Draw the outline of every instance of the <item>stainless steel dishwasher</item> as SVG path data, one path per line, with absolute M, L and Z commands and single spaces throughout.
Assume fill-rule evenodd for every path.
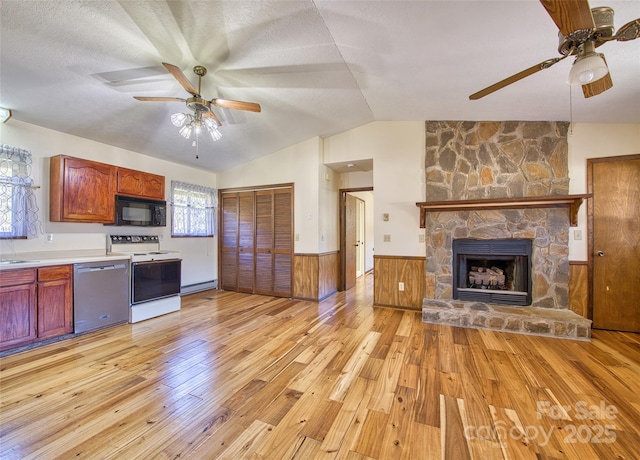
M 128 321 L 129 315 L 129 305 L 130 263 L 129 259 L 74 264 L 74 333 L 84 332 Z

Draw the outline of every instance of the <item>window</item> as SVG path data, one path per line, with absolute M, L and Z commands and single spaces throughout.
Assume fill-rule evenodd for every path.
M 38 209 L 32 187 L 33 181 L 30 174 L 32 159 L 30 151 L 21 149 L 7 145 L 0 145 L 0 238 L 25 238 L 29 235 L 37 236 L 39 226 L 38 215 Z
M 217 203 L 217 193 L 216 189 L 176 181 L 172 181 L 171 185 L 172 191 L 172 236 L 177 237 L 187 236 L 210 237 L 214 235 L 215 229 L 215 219 Z

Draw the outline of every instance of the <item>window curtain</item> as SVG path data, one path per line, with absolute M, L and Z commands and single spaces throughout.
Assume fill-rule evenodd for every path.
M 216 189 L 172 180 L 172 236 L 213 236 L 216 231 L 217 191 Z
M 24 238 L 37 235 L 40 225 L 38 218 L 38 207 L 32 186 L 33 182 L 31 175 L 32 156 L 30 151 L 3 144 L 0 148 L 0 238 Z

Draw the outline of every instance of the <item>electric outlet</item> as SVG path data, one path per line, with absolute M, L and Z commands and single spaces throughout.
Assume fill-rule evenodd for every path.
M 574 232 L 574 240 L 579 241 L 577 240 L 582 240 L 582 230 L 580 229 L 575 229 Z
M 389 214 L 387 213 L 383 213 L 383 221 L 387 222 L 388 220 L 389 222 Z
M 54 239 L 54 234 L 50 233 L 49 233 L 47 234 L 46 235 L 46 240 L 45 238 L 46 243 L 53 243 Z
M 419 243 L 425 243 L 425 236 L 424 234 L 420 234 L 419 237 Z
M 387 234 L 383 235 L 383 241 L 386 242 L 390 242 L 391 240 L 391 235 Z
M 400 282 L 399 281 L 398 286 L 399 291 L 404 291 L 405 289 L 405 287 L 404 282 Z
M 296 233 L 295 236 L 295 241 L 299 241 L 300 239 L 300 235 Z

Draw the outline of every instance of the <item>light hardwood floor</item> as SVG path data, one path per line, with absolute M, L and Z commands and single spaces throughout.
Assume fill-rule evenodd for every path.
M 0 365 L 1 457 L 6 458 L 80 458 L 149 459 L 153 458 L 394 459 L 465 459 L 638 458 L 640 434 L 640 337 L 636 334 L 594 331 L 592 343 L 588 343 L 423 324 L 419 312 L 372 307 L 370 275 L 349 292 L 336 294 L 321 303 L 212 291 L 184 298 L 182 311 L 133 325 L 124 325 L 2 358 Z

